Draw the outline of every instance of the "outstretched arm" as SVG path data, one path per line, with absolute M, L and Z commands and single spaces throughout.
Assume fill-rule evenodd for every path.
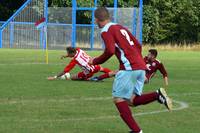
M 111 33 L 103 32 L 102 35 L 101 34 L 103 41 L 104 39 L 105 48 L 104 53 L 98 57 L 95 58 L 90 61 L 90 63 L 95 65 L 104 63 L 106 61 L 115 53 L 115 43 L 114 39 L 112 35 L 109 34 Z
M 63 75 L 69 72 L 75 67 L 76 63 L 76 61 L 75 60 L 71 60 L 71 62 L 66 66 L 64 70 L 55 76 L 46 78 L 49 80 L 54 80 L 59 78 Z
M 164 82 L 167 87 L 168 85 L 168 75 L 166 70 L 163 64 L 161 63 L 159 67 L 159 70 L 163 76 Z

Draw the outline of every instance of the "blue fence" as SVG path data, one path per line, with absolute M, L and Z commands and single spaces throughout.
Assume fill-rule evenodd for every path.
M 72 8 L 59 8 L 47 7 L 48 3 L 48 0 L 27 0 L 20 9 L 15 12 L 6 22 L 0 22 L 0 48 L 36 48 L 40 49 L 45 47 L 45 39 L 44 30 L 37 30 L 34 25 L 35 21 L 39 20 L 42 16 L 46 18 L 46 22 L 48 29 L 48 44 L 50 49 L 62 49 L 67 46 L 80 47 L 91 48 L 89 49 L 98 48 L 102 48 L 100 36 L 98 27 L 95 25 L 94 12 L 98 4 L 97 0 L 93 1 L 93 7 L 78 7 L 76 0 L 72 0 Z M 118 8 L 118 0 L 114 0 L 113 8 L 109 8 L 112 17 L 112 21 L 119 23 L 126 26 L 137 37 L 140 42 L 142 42 L 142 24 L 143 0 L 140 0 L 139 7 L 131 8 Z M 76 24 L 76 17 L 77 11 L 81 11 L 91 11 L 92 19 L 91 24 Z

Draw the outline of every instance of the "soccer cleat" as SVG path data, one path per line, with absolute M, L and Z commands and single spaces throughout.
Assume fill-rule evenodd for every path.
M 172 101 L 168 96 L 164 88 L 160 88 L 158 91 L 159 95 L 158 101 L 160 102 L 158 103 L 164 104 L 167 108 L 168 110 L 172 110 Z
M 102 81 L 101 79 L 100 81 L 98 77 L 93 77 L 89 79 L 91 80 L 89 81 L 96 81 L 94 82 Z
M 135 132 L 131 131 L 128 133 L 137 133 Z M 138 133 L 143 133 L 142 130 L 139 132 Z

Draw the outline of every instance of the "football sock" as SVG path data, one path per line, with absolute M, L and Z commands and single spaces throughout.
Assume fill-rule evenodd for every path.
M 107 68 L 103 68 L 102 72 L 107 73 L 111 72 L 111 70 Z
M 159 96 L 160 95 L 156 92 L 151 92 L 153 93 L 142 94 L 141 96 L 137 96 L 132 100 L 134 101 L 132 101 L 134 106 L 143 105 L 153 102 L 157 100 L 158 100 Z
M 101 80 L 106 79 L 104 78 L 109 78 L 109 76 L 110 78 L 109 73 L 105 73 L 105 74 L 99 76 L 98 79 Z
M 125 101 L 121 102 L 115 104 L 119 112 L 121 117 L 131 130 L 135 132 L 140 132 L 140 130 L 141 130 L 136 122 L 133 117 L 131 111 L 127 102 Z

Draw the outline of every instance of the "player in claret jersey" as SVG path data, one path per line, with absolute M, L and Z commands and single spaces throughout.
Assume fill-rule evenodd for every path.
M 101 7 L 95 10 L 95 19 L 97 24 L 101 30 L 101 36 L 103 40 L 105 45 L 105 49 L 102 55 L 98 57 L 90 59 L 90 64 L 96 65 L 101 64 L 108 60 L 114 53 L 119 61 L 119 70 L 115 76 L 115 79 L 113 85 L 113 90 L 112 92 L 113 100 L 119 112 L 121 117 L 131 130 L 130 133 L 142 133 L 141 129 L 133 117 L 129 106 L 137 106 L 147 104 L 155 101 L 159 101 L 162 105 L 163 103 L 170 111 L 172 108 L 172 104 L 170 98 L 166 95 L 165 89 L 161 88 L 156 91 L 150 93 L 142 94 L 145 79 L 145 75 L 146 65 L 143 59 L 141 52 L 141 46 L 135 37 L 124 27 L 118 24 L 110 22 L 110 18 L 108 10 L 103 7 Z
M 70 62 L 61 73 L 56 76 L 50 77 L 48 77 L 48 80 L 63 79 L 80 80 L 87 80 L 95 74 L 95 73 L 100 72 L 108 73 L 112 71 L 111 70 L 107 68 L 104 68 L 99 65 L 94 65 L 88 64 L 91 57 L 84 52 L 84 51 L 79 48 L 66 47 L 67 55 L 62 56 L 61 59 L 69 57 L 69 58 L 73 58 L 72 59 Z M 80 67 L 82 70 L 82 72 L 80 72 L 77 74 L 70 75 L 69 73 L 76 65 L 80 66 Z
M 157 59 L 156 58 L 158 54 L 157 50 L 155 49 L 150 49 L 148 55 L 144 57 L 144 60 L 147 68 L 146 71 L 145 78 L 146 76 L 145 81 L 145 83 L 149 83 L 150 79 L 155 75 L 158 70 L 160 71 L 160 72 L 163 76 L 164 82 L 167 87 L 168 83 L 168 75 L 166 70 L 163 64 Z M 116 75 L 117 71 L 111 71 L 111 72 L 103 74 L 97 77 L 93 77 L 89 80 L 96 81 L 100 81 L 107 78 L 114 77 Z
M 168 85 L 168 75 L 166 70 L 163 64 L 157 59 L 156 58 L 158 53 L 156 49 L 150 49 L 148 55 L 144 57 L 144 60 L 146 64 L 147 69 L 146 72 L 146 77 L 145 81 L 147 84 L 150 80 L 155 74 L 157 70 L 159 70 L 163 76 L 164 81 L 166 86 Z

